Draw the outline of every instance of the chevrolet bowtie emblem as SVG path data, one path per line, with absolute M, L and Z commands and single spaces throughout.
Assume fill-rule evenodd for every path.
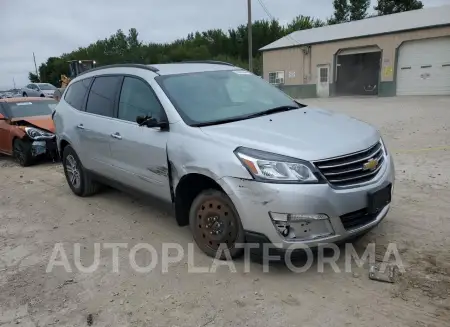
M 365 171 L 369 170 L 372 171 L 376 169 L 378 165 L 378 159 L 376 159 L 370 158 L 363 166 L 363 170 Z

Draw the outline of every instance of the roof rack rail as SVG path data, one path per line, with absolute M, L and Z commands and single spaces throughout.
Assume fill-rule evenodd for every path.
M 232 66 L 236 66 L 232 64 L 227 62 L 211 60 L 193 60 L 191 61 L 186 61 L 176 62 L 179 63 L 199 63 L 214 64 L 223 65 Z
M 143 64 L 110 64 L 112 65 L 108 65 L 96 67 L 78 74 L 78 76 L 84 75 L 84 74 L 103 69 L 112 68 L 136 68 L 145 69 L 151 71 L 155 73 L 158 73 L 158 69 L 152 66 Z

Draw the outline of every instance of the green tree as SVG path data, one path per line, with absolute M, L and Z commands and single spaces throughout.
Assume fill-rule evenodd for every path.
M 350 11 L 349 5 L 347 0 L 333 0 L 333 3 L 334 11 L 333 15 L 328 21 L 329 24 L 337 24 L 341 23 L 346 22 L 349 20 L 349 9 Z
M 367 11 L 370 5 L 370 0 L 348 0 L 350 1 L 349 12 L 349 17 L 350 21 L 360 20 L 366 18 L 367 16 Z
M 31 72 L 29 72 L 28 79 L 29 79 L 31 83 L 36 83 L 40 82 L 38 75 L 35 74 Z
M 226 61 L 243 68 L 248 68 L 248 40 L 247 25 L 242 24 L 227 31 L 213 29 L 201 32 L 197 31 L 188 34 L 185 38 L 181 38 L 170 43 L 144 43 L 140 40 L 137 30 L 133 28 L 129 30 L 127 34 L 120 30 L 107 38 L 99 40 L 93 43 L 57 57 L 51 57 L 39 67 L 39 74 L 41 81 L 51 83 L 59 86 L 61 75 L 68 75 L 69 68 L 68 61 L 89 59 L 96 61 L 98 66 L 119 63 L 134 63 L 151 64 L 173 62 L 188 60 L 213 60 Z M 253 67 L 256 74 L 262 74 L 262 65 L 261 54 L 258 49 L 279 39 L 294 31 L 324 26 L 325 22 L 308 16 L 298 16 L 285 26 L 281 25 L 277 20 L 259 20 L 253 22 Z
M 292 22 L 288 23 L 286 28 L 288 33 L 289 33 L 300 30 L 310 29 L 312 28 L 321 27 L 325 25 L 325 22 L 321 21 L 322 20 L 311 18 L 313 17 L 307 16 L 299 15 L 292 20 Z
M 390 14 L 403 12 L 412 10 L 421 9 L 423 8 L 423 3 L 418 0 L 378 0 L 377 4 L 374 8 L 377 12 L 378 15 L 386 15 Z

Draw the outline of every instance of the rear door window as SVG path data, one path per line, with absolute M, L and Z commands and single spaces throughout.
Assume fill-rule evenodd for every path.
M 88 78 L 71 84 L 68 88 L 65 94 L 64 98 L 66 102 L 74 108 L 78 110 L 84 110 L 85 98 L 92 78 Z
M 119 87 L 122 80 L 122 76 L 101 76 L 95 78 L 90 90 L 86 106 L 86 112 L 103 116 L 112 117 L 114 116 L 114 110 L 116 98 Z

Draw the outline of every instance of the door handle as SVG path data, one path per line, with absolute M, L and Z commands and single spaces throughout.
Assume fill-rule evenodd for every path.
M 121 140 L 122 138 L 120 134 L 116 132 L 116 133 L 111 134 L 111 138 L 112 136 L 113 138 Z
M 78 127 L 76 128 L 84 130 L 85 129 L 83 124 L 80 124 L 76 126 Z

